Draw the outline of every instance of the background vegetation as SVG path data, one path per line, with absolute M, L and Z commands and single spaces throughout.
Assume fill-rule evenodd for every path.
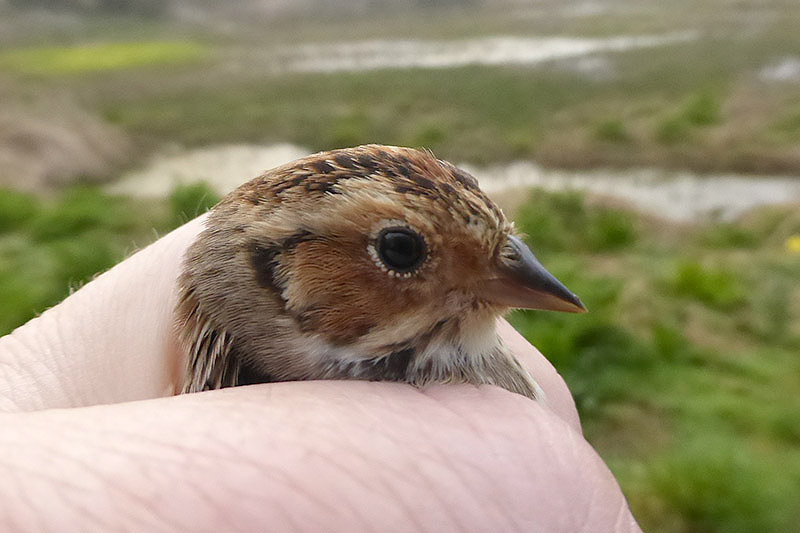
M 771 73 L 800 51 L 800 3 L 775 0 L 607 1 L 604 9 L 569 14 L 578 3 L 543 0 L 530 9 L 498 8 L 494 2 L 398 2 L 358 11 L 347 1 L 329 5 L 312 18 L 294 10 L 266 16 L 253 7 L 259 2 L 193 2 L 194 18 L 169 17 L 179 2 L 99 2 L 96 11 L 79 2 L 79 17 L 53 0 L 0 4 L 0 99 L 0 230 L 0 334 L 7 333 L 142 246 L 213 204 L 218 197 L 204 184 L 177 188 L 169 198 L 141 200 L 109 195 L 95 182 L 113 179 L 151 154 L 174 147 L 243 142 L 296 142 L 315 150 L 371 142 L 429 147 L 454 162 L 490 163 L 525 157 L 549 165 L 576 167 L 651 165 L 686 169 L 800 174 L 800 78 L 775 78 Z M 574 392 L 587 437 L 613 470 L 646 532 L 702 532 L 797 531 L 800 509 L 800 254 L 792 251 L 800 233 L 799 206 L 759 209 L 737 220 L 673 224 L 575 194 L 534 191 L 513 216 L 544 264 L 583 298 L 591 312 L 581 316 L 529 312 L 513 314 L 512 322 L 555 364 Z M 553 61 L 536 67 L 472 66 L 451 69 L 275 74 L 262 62 L 263 55 L 288 42 L 400 38 L 455 39 L 485 35 L 562 35 L 592 38 L 687 32 L 696 37 L 655 48 L 599 55 L 600 62 Z M 49 162 L 38 181 L 27 180 L 17 163 L 24 156 L 38 165 Z M 62 166 L 81 157 L 89 161 L 64 175 Z M 113 139 L 113 158 L 97 147 Z
M 32 194 L 0 189 L 0 336 L 5 334 L 58 302 L 80 286 L 164 233 L 195 217 L 217 202 L 219 197 L 204 184 L 178 187 L 166 201 L 138 200 L 107 195 L 95 187 L 79 186 L 66 189 L 54 197 L 42 198 Z
M 624 211 L 593 204 L 578 195 L 534 193 L 515 218 L 544 263 L 581 296 L 591 313 L 577 317 L 535 312 L 516 312 L 511 321 L 558 367 L 575 396 L 587 437 L 599 450 L 621 482 L 635 514 L 646 531 L 793 531 L 800 522 L 800 271 L 800 254 L 789 254 L 785 240 L 800 231 L 800 209 L 761 209 L 734 223 L 711 222 L 691 227 L 666 226 Z
M 608 0 L 594 11 L 579 12 L 580 2 L 541 1 L 532 6 L 517 1 L 512 9 L 495 6 L 503 0 L 484 0 L 467 7 L 457 2 L 399 2 L 405 9 L 357 9 L 345 1 L 338 10 L 311 17 L 293 12 L 281 16 L 245 11 L 236 18 L 226 12 L 200 12 L 188 21 L 153 17 L 108 16 L 106 8 L 44 28 L 39 18 L 13 14 L 19 20 L 0 29 L 0 89 L 7 111 L 18 108 L 27 112 L 49 101 L 67 99 L 69 106 L 118 129 L 131 139 L 136 159 L 174 142 L 188 147 L 223 142 L 293 142 L 314 150 L 379 140 L 388 144 L 428 146 L 446 159 L 483 163 L 530 157 L 544 164 L 579 168 L 650 165 L 709 171 L 796 173 L 800 166 L 800 99 L 798 66 L 800 3 L 775 0 L 644 1 Z M 470 66 L 440 69 L 384 69 L 343 73 L 296 73 L 275 70 L 272 61 L 290 43 L 416 38 L 450 40 L 500 34 L 543 37 L 564 36 L 597 39 L 624 36 L 671 35 L 681 37 L 664 45 L 546 62 L 535 66 Z M 192 2 L 189 10 L 216 3 Z M 57 124 L 59 111 L 47 116 Z

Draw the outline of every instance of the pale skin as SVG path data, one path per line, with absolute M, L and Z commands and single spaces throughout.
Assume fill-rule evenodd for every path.
M 256 385 L 172 397 L 181 368 L 171 324 L 181 257 L 202 227 L 198 218 L 156 242 L 90 283 L 57 306 L 0 341 L 0 530 L 293 531 L 639 531 L 613 476 L 581 434 L 577 413 L 566 385 L 548 361 L 503 321 L 499 325 L 502 335 L 548 395 L 547 406 L 492 386 L 444 385 L 419 390 L 404 384 L 349 381 L 301 382 Z

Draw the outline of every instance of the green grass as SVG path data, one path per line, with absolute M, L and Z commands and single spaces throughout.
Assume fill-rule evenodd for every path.
M 683 110 L 683 115 L 689 123 L 698 126 L 706 126 L 717 123 L 721 120 L 721 105 L 719 100 L 712 93 L 702 92 L 692 96 L 686 104 Z
M 675 293 L 693 298 L 709 306 L 722 310 L 730 310 L 744 303 L 746 294 L 745 285 L 732 271 L 726 268 L 709 268 L 705 267 L 695 260 L 684 260 L 677 265 L 674 275 L 668 282 L 669 286 Z
M 644 530 L 666 532 L 793 531 L 800 518 L 800 351 L 800 309 L 796 304 L 800 282 L 800 255 L 791 255 L 781 244 L 800 226 L 795 209 L 764 209 L 736 223 L 709 223 L 690 228 L 657 228 L 628 214 L 622 241 L 617 236 L 620 224 L 611 224 L 607 241 L 591 234 L 605 213 L 619 212 L 585 202 L 579 195 L 536 192 L 515 218 L 543 263 L 581 297 L 591 312 L 580 316 L 520 311 L 511 316 L 513 324 L 551 360 L 570 386 L 583 420 L 586 436 L 611 466 Z
M 28 75 L 47 76 L 73 75 L 148 67 L 159 67 L 196 62 L 207 57 L 209 52 L 206 46 L 194 41 L 163 41 L 123 42 L 102 42 L 69 46 L 47 46 L 5 49 L 0 52 L 0 71 L 5 70 Z
M 637 241 L 638 223 L 635 215 L 629 212 L 617 209 L 586 209 L 583 195 L 577 192 L 566 192 L 561 194 L 551 195 L 536 195 L 530 199 L 525 209 L 516 214 L 515 218 L 519 229 L 526 234 L 531 242 L 535 242 L 538 250 L 574 250 L 600 252 L 618 251 L 633 245 Z
M 722 122 L 721 104 L 719 99 L 709 92 L 700 92 L 690 95 L 687 99 L 677 110 L 657 123 L 655 131 L 655 136 L 659 142 L 668 145 L 690 141 L 700 133 L 696 129 Z
M 0 189 L 0 307 L 0 335 L 8 332 L 64 298 L 69 292 L 115 264 L 137 248 L 154 239 L 154 231 L 165 232 L 195 216 L 217 201 L 217 197 L 204 185 L 176 188 L 168 202 L 156 203 L 109 196 L 94 188 L 79 187 L 64 191 L 57 198 L 46 200 L 30 195 Z
M 153 96 L 144 100 L 107 104 L 104 114 L 113 121 L 146 139 L 177 139 L 186 144 L 199 145 L 223 140 L 265 143 L 291 141 L 317 150 L 373 142 L 428 147 L 451 158 L 478 161 L 500 160 L 531 154 L 535 137 L 542 127 L 542 116 L 583 95 L 587 98 L 591 89 L 578 87 L 564 92 L 562 79 L 532 77 L 529 72 L 512 69 L 488 70 L 476 67 L 439 71 L 385 71 L 330 75 L 324 74 L 289 75 L 228 87 L 204 86 Z M 527 154 L 519 153 L 529 146 Z
M 631 134 L 627 129 L 624 123 L 618 119 L 604 119 L 596 124 L 594 131 L 594 135 L 598 140 L 616 143 L 622 143 L 629 142 L 632 138 Z

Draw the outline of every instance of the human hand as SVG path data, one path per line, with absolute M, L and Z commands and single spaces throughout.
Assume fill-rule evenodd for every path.
M 550 364 L 505 322 L 500 332 L 549 396 L 547 407 L 498 388 L 447 384 L 419 390 L 397 383 L 344 381 L 273 383 L 171 397 L 182 371 L 171 324 L 176 295 L 175 282 L 183 253 L 201 229 L 202 218 L 194 220 L 113 268 L 38 318 L 0 340 L 0 461 L 0 530 L 82 530 L 459 531 L 639 531 L 613 476 L 581 435 L 577 414 L 566 386 Z

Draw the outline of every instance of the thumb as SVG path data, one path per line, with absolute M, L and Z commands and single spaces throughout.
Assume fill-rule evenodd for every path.
M 172 330 L 172 315 L 177 295 L 176 282 L 184 252 L 202 229 L 203 217 L 199 217 L 165 236 L 98 277 L 57 305 L 0 340 L 0 411 L 26 411 L 59 407 L 73 407 L 150 398 L 172 394 L 181 364 Z

